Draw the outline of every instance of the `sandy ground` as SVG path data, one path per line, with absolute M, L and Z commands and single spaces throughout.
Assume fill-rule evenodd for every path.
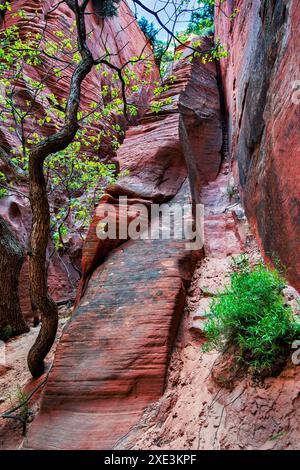
M 230 376 L 230 365 L 223 362 L 224 374 L 229 374 L 229 387 L 218 384 L 213 379 L 213 374 L 223 356 L 216 352 L 203 353 L 201 347 L 204 343 L 204 338 L 201 332 L 207 303 L 211 300 L 199 295 L 199 291 L 216 292 L 228 282 L 228 274 L 231 258 L 218 259 L 214 258 L 206 258 L 197 268 L 191 288 L 181 328 L 170 364 L 166 392 L 160 400 L 147 408 L 140 422 L 130 431 L 129 436 L 118 443 L 117 449 L 170 450 L 292 450 L 300 448 L 299 402 L 300 390 L 300 366 L 287 365 L 279 377 L 269 378 L 262 383 L 257 383 L 249 376 L 237 380 Z M 294 306 L 299 298 L 295 290 L 288 286 L 285 293 L 288 302 Z M 251 254 L 255 257 L 259 255 L 254 250 Z
M 8 341 L 5 346 L 5 366 L 0 366 L 0 413 L 2 414 L 20 402 L 20 399 L 24 398 L 20 393 L 21 390 L 27 395 L 42 383 L 46 376 L 52 364 L 56 348 L 64 327 L 68 321 L 71 311 L 63 307 L 60 311 L 59 327 L 56 341 L 47 357 L 45 374 L 39 380 L 33 380 L 27 366 L 27 355 L 39 332 L 40 327 L 32 328 L 29 333 L 23 335 Z M 23 441 L 22 428 L 22 424 L 18 421 L 10 419 L 0 419 L 0 450 L 14 449 L 19 448 Z M 42 390 L 42 386 L 30 402 L 28 407 L 33 418 L 39 407 L 39 400 Z M 4 358 L 2 353 L 1 358 Z
M 279 377 L 271 377 L 258 383 L 249 375 L 237 376 L 232 365 L 232 356 L 229 352 L 226 357 L 217 352 L 204 353 L 201 347 L 205 341 L 203 330 L 213 295 L 224 288 L 229 281 L 230 267 L 233 255 L 246 253 L 252 265 L 260 261 L 261 256 L 239 203 L 232 204 L 228 199 L 227 186 L 230 174 L 225 166 L 217 180 L 204 189 L 203 200 L 206 210 L 205 226 L 206 236 L 206 258 L 198 264 L 189 290 L 182 322 L 170 363 L 165 393 L 161 399 L 147 408 L 142 418 L 117 445 L 116 449 L 171 450 L 235 450 L 300 449 L 300 366 L 295 366 L 290 361 Z M 300 315 L 298 302 L 299 294 L 289 285 L 285 290 L 286 302 L 292 306 L 296 314 Z M 220 385 L 219 377 L 225 380 Z

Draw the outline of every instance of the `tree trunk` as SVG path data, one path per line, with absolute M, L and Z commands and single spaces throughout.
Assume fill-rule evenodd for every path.
M 82 59 L 73 73 L 66 110 L 65 123 L 61 130 L 32 147 L 29 159 L 29 193 L 32 212 L 31 253 L 29 268 L 30 279 L 33 298 L 41 312 L 42 324 L 39 335 L 28 356 L 28 364 L 31 374 L 36 378 L 44 372 L 44 359 L 50 350 L 55 340 L 58 323 L 58 310 L 56 304 L 49 295 L 47 285 L 46 252 L 50 234 L 50 214 L 46 183 L 43 171 L 45 159 L 51 154 L 65 149 L 73 140 L 79 128 L 77 113 L 79 108 L 81 95 L 81 83 L 90 72 L 94 64 L 93 56 L 86 44 L 86 30 L 84 12 L 89 2 L 85 0 L 79 5 L 79 1 L 66 0 L 67 5 L 75 13 L 78 36 L 78 48 Z
M 28 358 L 28 366 L 31 373 L 34 377 L 40 376 L 44 371 L 44 360 L 51 348 L 55 340 L 58 323 L 58 310 L 55 303 L 48 293 L 47 281 L 46 258 L 46 250 L 49 239 L 50 227 L 50 218 L 49 205 L 47 197 L 46 183 L 43 172 L 43 161 L 36 154 L 31 154 L 29 161 L 30 199 L 33 216 L 31 238 L 31 254 L 29 262 L 29 270 L 32 294 L 33 298 L 40 310 L 42 323 L 40 332 L 36 341 L 29 353 Z
M 6 339 L 9 337 L 18 335 L 30 331 L 22 315 L 20 307 L 18 291 L 20 271 L 24 260 L 24 253 L 21 246 L 9 229 L 4 219 L 0 215 L 0 339 Z

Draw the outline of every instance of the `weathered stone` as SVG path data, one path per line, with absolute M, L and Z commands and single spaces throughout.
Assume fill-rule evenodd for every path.
M 149 59 L 153 58 L 151 49 L 133 17 L 128 5 L 122 0 L 118 16 L 104 21 L 93 14 L 92 1 L 88 4 L 86 19 L 87 32 L 93 31 L 93 37 L 89 45 L 95 58 L 102 56 L 105 50 L 110 50 L 112 62 L 119 67 L 134 57 L 139 56 L 142 50 Z M 75 19 L 64 1 L 54 7 L 53 2 L 49 0 L 42 2 L 38 0 L 29 1 L 17 0 L 11 4 L 11 11 L 6 11 L 4 27 L 8 27 L 17 24 L 21 38 L 28 32 L 35 34 L 45 31 L 45 40 L 57 44 L 61 39 L 54 33 L 61 31 L 66 39 L 72 38 L 71 28 Z M 68 243 L 69 247 L 67 255 L 61 256 L 53 253 L 53 246 L 49 244 L 47 256 L 49 264 L 48 273 L 49 292 L 55 300 L 60 302 L 75 299 L 79 277 L 79 270 L 82 252 L 82 237 L 71 228 Z M 0 213 L 10 225 L 13 231 L 26 250 L 28 249 L 31 226 L 31 213 L 28 198 L 28 187 L 15 184 L 16 189 L 21 193 L 0 199 Z M 102 87 L 111 84 L 112 71 L 104 66 L 107 76 L 93 69 L 82 85 L 81 102 L 81 111 L 89 111 L 92 100 L 98 102 L 104 107 L 108 98 L 103 98 L 100 92 Z M 128 64 L 129 69 L 134 69 L 138 80 L 147 79 L 137 92 L 128 93 L 127 100 L 142 106 L 138 109 L 143 110 L 153 90 L 153 81 L 159 78 L 158 68 L 153 64 L 153 70 L 146 74 L 147 66 L 145 61 L 137 65 Z M 115 123 L 125 126 L 125 117 L 115 115 L 107 122 L 99 120 L 95 127 L 89 126 L 88 133 L 99 133 L 104 130 L 108 134 L 102 137 L 101 148 L 97 155 L 100 160 L 112 162 L 116 156 L 111 144 Z M 18 84 L 17 95 L 20 105 L 31 98 L 25 79 L 28 76 L 44 83 L 45 70 L 53 66 L 52 59 L 44 58 L 43 68 L 24 66 L 24 80 Z M 28 321 L 32 321 L 32 307 L 29 290 L 28 262 L 25 262 L 21 272 L 19 289 L 22 312 Z M 59 80 L 46 80 L 47 94 L 54 93 L 58 101 L 67 99 L 73 68 L 67 67 Z M 19 148 L 20 143 L 16 134 L 10 130 L 10 125 L 15 125 L 8 120 L 0 129 L 0 144 L 8 151 Z M 68 198 L 63 194 L 49 195 L 51 208 L 68 204 Z M 55 125 L 45 124 L 40 132 L 46 136 L 55 132 Z M 44 117 L 45 102 L 39 98 L 38 106 L 40 117 Z M 21 10 L 25 12 L 26 18 L 21 18 L 15 13 Z M 4 169 L 0 160 L 0 171 Z M 93 156 L 95 158 L 95 152 L 91 145 Z M 25 197 L 19 196 L 24 191 Z M 32 19 L 28 25 L 28 18 Z M 85 194 L 82 199 L 84 205 Z
M 225 2 L 222 7 L 229 16 L 234 8 L 239 8 L 239 13 L 233 22 L 229 22 L 221 10 L 217 10 L 216 23 L 216 35 L 228 46 L 229 58 L 221 61 L 221 68 L 229 114 L 229 137 L 232 155 L 235 162 L 235 171 L 239 176 L 240 184 L 247 215 L 256 232 L 266 257 L 274 260 L 278 257 L 284 266 L 288 267 L 287 276 L 296 288 L 300 289 L 300 229 L 300 147 L 299 132 L 300 104 L 296 86 L 300 76 L 299 56 L 300 52 L 300 41 L 298 32 L 300 25 L 300 1 L 296 0 L 270 2 L 266 0 L 245 1 L 239 0 L 235 2 Z
M 143 117 L 138 127 L 129 129 L 118 154 L 121 171 L 129 169 L 129 175 L 107 190 L 107 194 L 101 201 L 90 228 L 83 255 L 83 281 L 79 304 L 61 339 L 44 394 L 40 414 L 32 425 L 25 447 L 56 449 L 105 449 L 114 447 L 138 420 L 145 407 L 163 394 L 170 355 L 182 313 L 188 285 L 201 252 L 188 250 L 184 240 L 98 240 L 96 228 L 105 215 L 104 207 L 109 203 L 112 212 L 119 196 L 127 196 L 129 207 L 132 202 L 147 200 L 148 204 L 167 201 L 172 206 L 177 203 L 182 206 L 197 196 L 197 184 L 204 179 L 198 175 L 202 167 L 206 173 L 206 156 L 216 167 L 206 174 L 210 179 L 219 166 L 222 141 L 216 72 L 212 65 L 204 66 L 199 59 L 191 66 L 186 55 L 175 67 L 176 80 L 167 93 L 174 98 L 173 104 L 165 108 L 156 116 L 149 112 Z M 189 104 L 189 113 L 193 118 L 185 122 L 185 135 L 182 131 L 181 99 Z M 198 137 L 192 126 L 206 130 L 207 144 L 197 146 Z M 198 94 L 194 92 L 192 100 L 188 101 L 188 84 L 196 79 L 199 85 Z M 210 89 L 211 103 L 202 95 L 202 82 L 204 92 Z M 203 116 L 198 112 L 199 108 L 206 111 Z M 193 184 L 190 193 L 188 177 Z M 151 221 L 151 225 L 158 224 L 158 220 Z M 122 216 L 118 213 L 118 224 Z

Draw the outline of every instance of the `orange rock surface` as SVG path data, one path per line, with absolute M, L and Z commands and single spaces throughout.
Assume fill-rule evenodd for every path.
M 120 67 L 143 52 L 149 60 L 153 60 L 152 51 L 126 3 L 121 2 L 118 16 L 104 21 L 95 16 L 91 1 L 87 8 L 86 22 L 87 32 L 94 31 L 89 45 L 95 58 L 99 57 L 109 48 L 111 55 L 111 62 Z M 70 10 L 64 2 L 44 1 L 34 0 L 30 1 L 18 0 L 13 2 L 11 11 L 6 12 L 2 27 L 9 27 L 17 23 L 21 38 L 28 32 L 35 34 L 45 31 L 45 40 L 57 44 L 60 39 L 55 33 L 61 31 L 66 39 L 70 39 L 75 34 L 71 32 L 74 20 Z M 49 269 L 48 273 L 49 291 L 56 301 L 67 301 L 75 298 L 79 277 L 78 272 L 73 265 L 80 267 L 82 248 L 82 235 L 71 230 L 68 242 L 70 246 L 69 253 L 62 257 L 52 253 L 54 248 L 50 245 L 48 251 Z M 28 199 L 17 194 L 0 199 L 0 211 L 25 249 L 28 249 L 31 223 L 31 213 Z M 101 87 L 111 84 L 112 72 L 105 67 L 99 72 L 94 68 L 82 85 L 81 111 L 89 111 L 91 102 L 96 100 L 103 108 L 110 98 L 101 96 Z M 153 88 L 153 80 L 159 79 L 158 69 L 153 62 L 153 70 L 146 74 L 147 67 L 146 62 L 142 62 L 137 66 L 129 63 L 128 68 L 135 72 L 138 80 L 148 79 L 127 99 L 141 106 L 140 110 L 149 101 Z M 102 161 L 112 162 L 116 156 L 111 144 L 115 131 L 113 126 L 118 123 L 125 127 L 125 119 L 121 116 L 114 116 L 108 121 L 100 120 L 93 128 L 89 128 L 87 132 L 98 134 L 103 131 L 111 134 L 103 137 L 98 155 L 92 155 Z M 20 104 L 31 97 L 26 81 L 27 76 L 38 81 L 44 81 L 45 70 L 51 68 L 51 59 L 44 58 L 43 67 L 39 68 L 24 65 L 24 80 L 18 85 L 17 96 Z M 70 81 L 75 67 L 66 67 L 59 80 L 51 78 L 46 81 L 47 94 L 53 93 L 59 101 L 67 99 Z M 26 262 L 22 269 L 19 288 L 22 310 L 25 317 L 30 320 L 32 316 L 29 288 L 28 267 Z M 20 144 L 16 134 L 9 129 L 11 123 L 7 121 L 0 129 L 0 143 L 9 153 L 11 149 L 18 149 Z M 68 203 L 64 194 L 56 194 L 54 200 L 50 194 L 50 204 L 55 206 L 59 201 L 60 206 Z M 46 122 L 41 131 L 45 136 L 53 133 L 56 128 Z M 38 105 L 42 117 L 45 104 L 39 101 Z M 22 10 L 27 14 L 24 18 L 20 18 L 15 13 Z M 18 187 L 21 192 L 27 193 L 27 187 Z M 102 73 L 105 69 L 108 75 Z
M 185 240 L 123 240 L 115 249 L 110 240 L 99 241 L 95 230 L 102 217 L 95 215 L 85 246 L 83 257 L 84 289 L 81 293 L 82 297 L 70 323 L 63 334 L 42 400 L 41 411 L 31 428 L 25 445 L 29 448 L 68 449 L 112 449 L 139 419 L 145 407 L 163 394 L 170 355 L 184 306 L 186 291 L 192 276 L 196 260 L 203 255 L 200 250 L 194 251 L 187 249 Z M 197 59 L 192 67 L 186 56 L 177 64 L 173 73 L 178 77 L 166 93 L 174 98 L 172 105 L 166 106 L 157 116 L 149 112 L 143 117 L 139 126 L 129 129 L 118 154 L 121 170 L 129 169 L 129 175 L 107 190 L 111 198 L 105 197 L 100 205 L 109 202 L 114 206 L 117 195 L 127 195 L 129 200 L 147 200 L 150 204 L 168 201 L 171 207 L 175 204 L 184 205 L 192 200 L 189 179 L 194 185 L 205 177 L 212 179 L 220 166 L 222 137 L 216 70 L 213 65 L 204 65 Z M 199 137 L 205 128 L 205 145 Z M 200 87 L 193 90 L 194 79 Z M 158 221 L 151 221 L 151 227 Z

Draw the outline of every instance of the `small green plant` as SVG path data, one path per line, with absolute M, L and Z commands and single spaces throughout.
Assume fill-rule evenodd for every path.
M 17 385 L 16 392 L 12 395 L 9 396 L 10 401 L 13 408 L 9 410 L 2 414 L 2 418 L 14 419 L 22 423 L 23 433 L 24 437 L 26 435 L 27 425 L 29 419 L 32 414 L 32 412 L 29 407 L 29 400 L 32 395 L 28 396 L 26 392 L 24 392 L 20 385 Z
M 0 340 L 5 341 L 6 341 L 12 336 L 13 330 L 11 326 L 12 325 L 7 324 L 7 325 L 0 327 Z
M 261 263 L 253 268 L 250 267 L 248 259 L 244 255 L 233 260 L 230 285 L 213 299 L 211 306 L 210 318 L 205 326 L 205 334 L 208 341 L 203 347 L 204 351 L 209 351 L 215 348 L 221 351 L 227 348 L 234 347 L 236 359 L 244 365 L 251 368 L 254 373 L 269 375 L 277 372 L 285 364 L 292 342 L 300 335 L 300 327 L 296 321 L 291 308 L 285 304 L 283 293 L 285 286 L 285 280 L 277 270 L 273 270 Z
M 28 402 L 28 395 L 24 392 L 20 386 L 21 385 L 18 385 L 16 393 L 17 402 L 20 407 L 20 415 L 22 419 L 27 420 L 30 412 Z

